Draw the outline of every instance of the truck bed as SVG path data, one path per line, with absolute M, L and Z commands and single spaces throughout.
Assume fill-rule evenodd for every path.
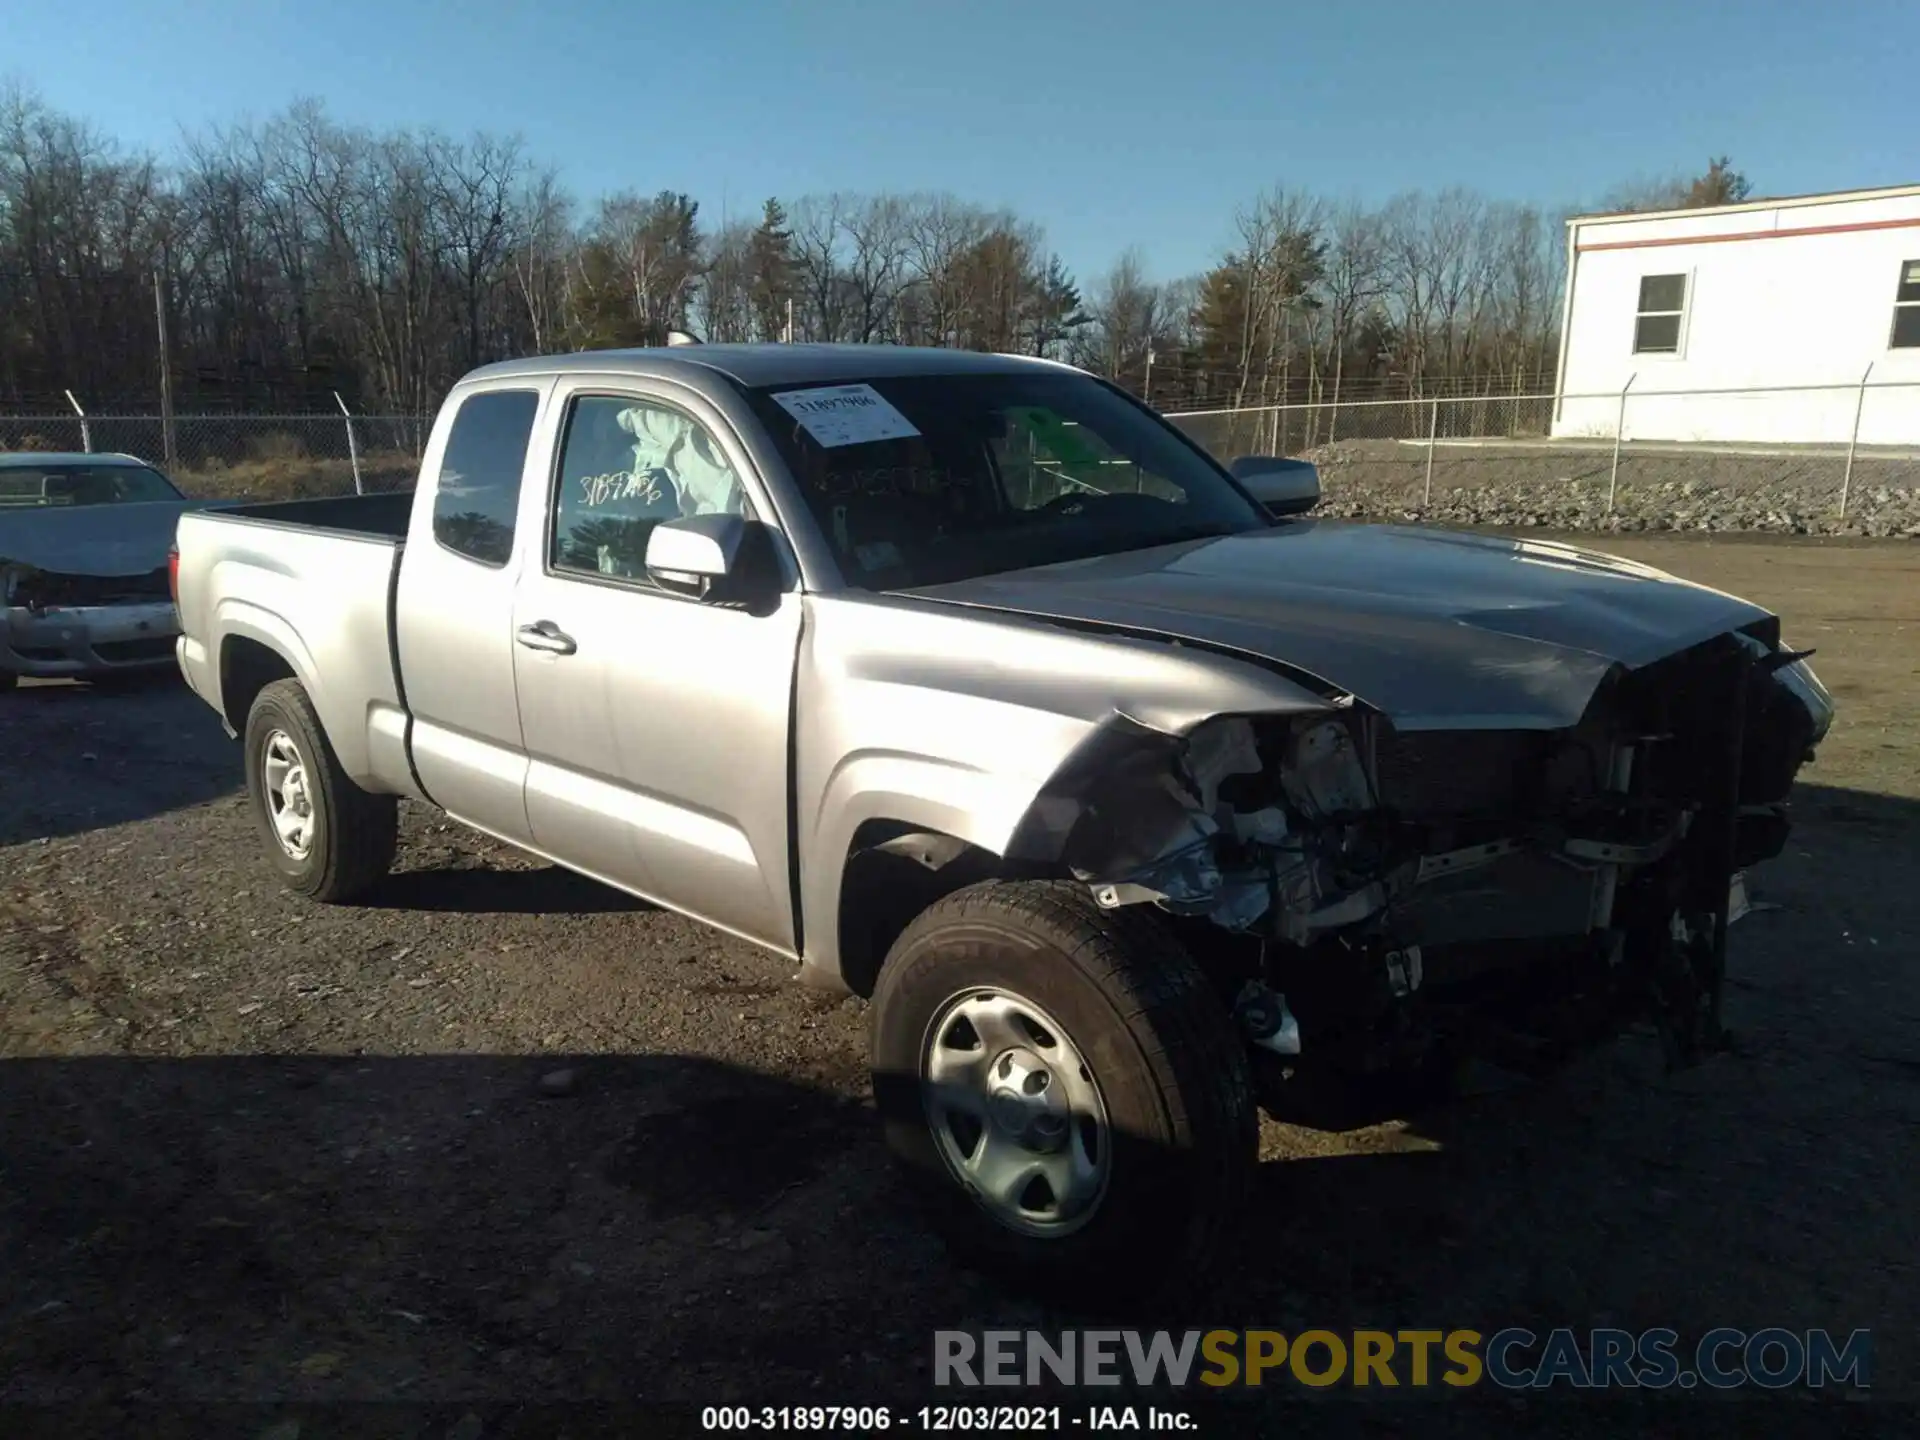
M 303 682 L 348 776 L 366 789 L 412 791 L 406 748 L 406 719 L 393 632 L 394 592 L 414 496 L 406 492 L 236 506 L 183 515 L 177 532 L 181 667 L 191 687 L 238 726 L 259 682 L 254 664 L 275 655 Z M 205 645 L 208 636 L 223 637 L 218 650 Z
M 406 537 L 414 497 L 411 490 L 360 495 L 269 502 L 223 507 L 220 515 L 254 522 L 400 540 Z

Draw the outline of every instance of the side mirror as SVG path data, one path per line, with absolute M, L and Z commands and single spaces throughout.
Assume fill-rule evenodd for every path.
M 1303 514 L 1314 509 L 1322 496 L 1317 469 L 1311 462 L 1273 456 L 1243 456 L 1231 462 L 1230 471 L 1243 487 L 1275 517 Z
M 771 541 L 763 525 L 736 514 L 709 514 L 681 517 L 659 523 L 649 533 L 644 563 L 649 578 L 662 589 L 710 603 L 744 605 L 751 609 L 779 592 L 778 568 Z

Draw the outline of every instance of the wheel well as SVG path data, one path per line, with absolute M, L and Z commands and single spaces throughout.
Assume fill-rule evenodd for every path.
M 856 995 L 870 998 L 891 945 L 911 921 L 941 897 L 979 881 L 1010 876 L 1014 870 L 998 855 L 945 833 L 922 829 L 901 821 L 873 820 L 862 823 L 852 840 L 842 868 L 838 913 L 840 976 Z
M 243 730 L 253 702 L 263 688 L 275 681 L 295 677 L 295 670 L 280 654 L 265 644 L 244 636 L 230 636 L 223 643 L 220 656 L 220 676 L 222 709 L 228 724 L 237 732 Z
M 856 832 L 843 866 L 839 903 L 840 975 L 854 995 L 870 999 L 890 948 L 908 924 L 936 901 L 965 887 L 989 879 L 1068 879 L 1064 866 L 1016 863 L 951 835 L 898 821 L 866 821 Z M 1173 931 L 1228 1005 L 1245 980 L 1260 974 L 1262 945 L 1256 938 L 1227 931 L 1202 919 L 1156 916 Z

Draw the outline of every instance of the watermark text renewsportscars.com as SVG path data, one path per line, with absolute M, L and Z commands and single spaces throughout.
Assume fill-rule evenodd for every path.
M 942 1387 L 1105 1386 L 1237 1387 L 1270 1384 L 1362 1388 L 1642 1389 L 1849 1387 L 1864 1390 L 1871 1385 L 1871 1333 L 1775 1327 L 1752 1330 L 1719 1327 L 1687 1340 L 1673 1329 L 1557 1328 L 1542 1333 L 1511 1326 L 1490 1332 L 1469 1329 L 1333 1330 L 1199 1330 L 939 1331 L 934 1335 L 933 1378 Z

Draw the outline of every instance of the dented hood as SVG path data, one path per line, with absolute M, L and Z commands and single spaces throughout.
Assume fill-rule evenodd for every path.
M 1306 521 L 1241 534 L 999 574 L 903 592 L 922 599 L 1144 633 L 1242 652 L 1304 672 L 1387 714 L 1399 728 L 1560 728 L 1577 723 L 1602 679 L 1614 666 L 1636 668 L 1769 615 L 1751 603 L 1622 559 L 1559 544 L 1496 538 L 1432 529 Z
M 145 575 L 165 565 L 180 514 L 221 503 L 185 499 L 76 506 L 25 506 L 0 508 L 0 567 L 15 566 L 62 574 L 107 577 Z

